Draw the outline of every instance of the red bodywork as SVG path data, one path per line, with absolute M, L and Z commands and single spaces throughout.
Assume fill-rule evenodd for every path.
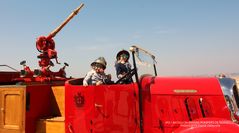
M 68 133 L 74 132 L 75 133 L 86 132 L 84 133 L 93 132 L 99 132 L 103 133 L 115 131 L 120 132 L 131 133 L 136 131 L 138 127 L 137 126 L 137 109 L 136 104 L 137 106 L 136 96 L 134 88 L 135 88 L 135 84 L 123 85 L 112 85 L 90 86 L 86 87 L 77 85 L 73 85 L 69 83 L 70 82 L 76 82 L 81 80 L 72 80 L 66 83 L 65 88 L 66 86 L 65 95 L 65 100 L 66 105 L 65 112 L 66 119 L 65 124 L 66 125 L 65 130 Z
M 148 117 L 144 117 L 144 128 L 145 132 L 170 132 L 174 131 L 181 126 L 182 127 L 192 128 L 192 124 L 200 125 L 204 125 L 204 118 L 211 118 L 213 117 L 220 118 L 221 121 L 227 120 L 231 120 L 230 113 L 227 107 L 220 85 L 216 78 L 160 78 L 158 77 L 153 79 L 149 77 L 144 77 L 142 83 L 144 94 L 144 101 L 143 107 L 145 111 L 144 116 L 150 116 Z M 201 123 L 194 121 L 200 119 Z M 218 122 L 213 119 L 210 120 L 213 122 Z M 207 127 L 211 124 L 206 124 Z M 223 128 L 222 126 L 219 127 Z
M 51 85 L 42 85 L 38 84 L 36 85 L 30 85 L 26 86 L 26 124 L 26 128 L 25 126 L 26 133 L 32 133 L 36 131 L 36 129 L 37 121 L 41 118 L 43 118 L 49 116 L 53 116 L 52 112 L 53 112 L 51 105 L 52 98 Z
M 0 84 L 2 85 L 6 84 L 4 85 L 11 84 L 15 83 L 14 79 L 19 77 L 20 75 L 20 73 L 18 72 L 12 72 L 4 71 L 0 71 Z
M 200 132 L 205 131 L 226 131 L 230 132 L 228 129 L 239 130 L 239 126 L 231 121 L 230 113 L 227 106 L 219 83 L 216 78 L 170 78 L 146 76 L 140 79 L 140 86 L 142 87 L 143 123 L 143 128 L 145 133 L 156 133 L 164 132 L 168 133 L 175 132 L 191 132 L 196 131 Z M 65 113 L 66 119 L 65 123 L 66 133 L 86 133 L 90 132 L 99 133 L 106 133 L 115 132 L 126 133 L 139 132 L 139 121 L 138 98 L 138 88 L 137 84 L 119 85 L 112 85 L 90 86 L 85 87 L 81 85 L 82 83 L 82 79 L 76 79 L 65 82 L 65 103 L 66 109 Z M 215 129 L 212 124 L 205 122 L 207 121 L 213 122 L 213 124 L 220 122 Z M 203 128 L 193 127 L 195 124 L 199 126 L 207 126 Z M 228 124 L 221 123 L 225 121 Z

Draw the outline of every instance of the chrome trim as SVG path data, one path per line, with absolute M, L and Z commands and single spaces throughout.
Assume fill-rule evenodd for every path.
M 234 119 L 233 114 L 236 114 L 239 110 L 238 104 L 239 106 L 238 91 L 237 84 L 235 79 L 226 77 L 222 77 L 218 78 L 218 79 L 221 86 L 222 91 L 225 98 L 225 100 L 230 111 L 232 115 L 231 116 L 233 121 L 235 121 L 235 117 Z M 235 86 L 236 87 L 236 91 L 237 95 L 236 97 L 233 91 L 234 91 Z

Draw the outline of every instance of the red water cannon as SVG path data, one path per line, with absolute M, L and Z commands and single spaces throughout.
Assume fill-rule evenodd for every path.
M 57 72 L 52 72 L 49 68 L 54 66 L 54 63 L 50 60 L 55 59 L 56 63 L 59 64 L 60 64 L 58 61 L 57 51 L 55 49 L 55 43 L 53 39 L 58 32 L 76 15 L 78 14 L 81 9 L 84 5 L 85 4 L 81 4 L 78 8 L 74 10 L 62 24 L 54 30 L 47 36 L 41 36 L 37 38 L 36 42 L 36 46 L 37 50 L 41 53 L 37 56 L 40 60 L 39 59 L 38 63 L 41 68 L 42 69 L 36 69 L 33 71 L 27 66 L 24 64 L 27 62 L 22 62 L 21 65 L 23 65 L 23 69 L 21 77 L 24 78 L 33 79 L 36 81 L 56 80 L 65 80 L 66 78 L 65 68 L 70 65 L 66 64 L 68 63 L 64 63 L 64 66 Z
M 55 59 L 57 64 L 60 64 L 57 59 L 57 51 L 55 49 L 55 43 L 53 39 L 58 32 L 76 15 L 78 14 L 78 13 L 84 5 L 85 4 L 81 4 L 77 9 L 73 11 L 63 23 L 49 34 L 47 37 L 43 36 L 38 37 L 36 41 L 36 46 L 37 50 L 42 54 L 38 55 L 38 58 L 40 58 L 39 65 L 41 68 L 48 67 L 50 64 L 51 59 Z

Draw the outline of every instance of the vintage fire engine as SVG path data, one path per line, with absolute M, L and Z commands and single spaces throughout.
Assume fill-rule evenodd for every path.
M 0 133 L 172 133 L 190 133 L 195 132 L 199 133 L 210 132 L 224 132 L 231 133 L 239 131 L 239 110 L 238 112 L 239 102 L 238 90 L 235 80 L 225 77 L 165 77 L 157 76 L 156 63 L 155 56 L 149 52 L 136 46 L 130 47 L 133 69 L 123 77 L 111 85 L 87 86 L 83 86 L 83 78 L 78 78 L 72 79 L 66 78 L 65 69 L 67 63 L 57 72 L 53 72 L 49 69 L 53 66 L 52 58 L 58 62 L 53 38 L 63 27 L 68 22 L 78 13 L 83 6 L 82 3 L 66 20 L 63 24 L 46 37 L 38 37 L 36 45 L 37 49 L 40 53 L 38 62 L 41 69 L 32 70 L 26 65 L 26 61 L 19 63 L 24 66 L 22 71 L 13 73 L 18 74 L 9 79 L 10 73 L 6 75 L 1 74 L 0 84 Z M 122 80 L 134 77 L 134 83 L 128 84 L 121 84 Z

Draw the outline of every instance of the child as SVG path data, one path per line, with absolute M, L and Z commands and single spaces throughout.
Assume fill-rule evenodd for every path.
M 117 60 L 115 64 L 117 78 L 119 79 L 126 75 L 127 73 L 131 71 L 131 65 L 128 61 L 130 56 L 129 52 L 125 50 L 121 50 L 123 51 L 119 51 L 117 54 L 116 58 Z M 128 84 L 133 82 L 132 78 L 129 79 L 125 80 L 122 80 L 121 83 L 123 84 Z
M 93 63 L 91 63 L 92 70 L 88 72 L 83 81 L 83 85 L 85 86 L 92 85 L 96 85 L 107 84 L 112 83 L 111 79 L 111 75 L 110 74 L 106 75 L 104 71 L 106 68 L 107 63 L 106 62 L 104 58 L 105 57 L 101 57 L 97 58 Z

